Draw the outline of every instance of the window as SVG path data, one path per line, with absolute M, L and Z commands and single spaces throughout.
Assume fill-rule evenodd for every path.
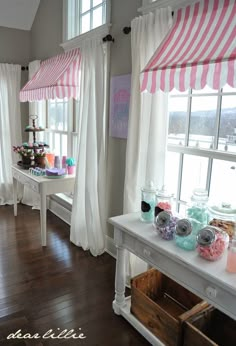
M 218 91 L 213 90 L 207 87 L 199 91 L 193 90 L 182 93 L 175 91 L 170 92 L 169 113 L 169 121 L 168 150 L 166 164 L 166 179 L 165 183 L 175 194 L 178 211 L 182 211 L 194 188 L 199 187 L 208 189 L 209 197 L 216 201 L 219 198 L 232 202 L 236 192 L 234 189 L 236 179 L 236 90 L 227 86 Z
M 71 156 L 77 158 L 77 131 L 76 133 L 77 128 L 76 124 L 79 117 L 78 113 L 79 109 L 79 101 L 69 100 L 56 99 L 47 101 L 47 112 L 46 121 L 45 142 L 49 143 L 50 150 L 60 157 L 64 156 Z
M 64 10 L 66 14 L 65 13 L 66 30 L 65 39 L 68 40 L 73 38 L 81 34 L 85 33 L 102 25 L 107 22 L 107 14 L 108 0 L 65 0 Z

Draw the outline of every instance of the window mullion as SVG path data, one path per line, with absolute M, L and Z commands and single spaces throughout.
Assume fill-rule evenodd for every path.
M 213 162 L 213 158 L 209 158 L 208 163 L 207 177 L 206 180 L 206 189 L 208 192 L 208 196 L 210 192 L 211 179 L 212 173 Z
M 218 95 L 217 104 L 216 118 L 215 123 L 215 128 L 214 145 L 214 149 L 216 149 L 218 148 L 219 134 L 220 128 L 221 112 L 222 96 L 221 91 Z
M 182 177 L 183 169 L 183 164 L 184 154 L 181 153 L 180 156 L 179 161 L 179 165 L 178 180 L 177 185 L 176 202 L 176 210 L 179 211 L 179 205 L 181 194 Z
M 188 95 L 187 112 L 186 126 L 185 133 L 185 145 L 188 146 L 189 142 L 190 127 L 191 111 L 191 105 L 192 99 L 191 95 L 192 91 L 190 88 Z

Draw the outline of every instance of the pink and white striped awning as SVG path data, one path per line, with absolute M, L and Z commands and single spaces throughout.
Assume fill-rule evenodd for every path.
M 141 91 L 146 90 L 153 93 L 160 89 L 166 92 L 170 91 L 174 88 L 180 91 L 184 91 L 189 88 L 198 89 L 202 89 L 207 85 L 214 89 L 218 89 L 228 84 L 232 87 L 236 87 L 236 0 L 205 0 L 178 10 L 175 14 L 174 23 L 172 28 L 156 51 L 143 71 L 141 75 Z
M 42 62 L 39 69 L 33 77 L 27 83 L 20 92 L 20 102 L 33 101 L 37 101 L 42 100 L 60 98 L 58 99 L 69 98 L 73 98 L 77 99 L 79 96 L 79 70 L 80 66 L 81 56 L 79 49 L 75 49 L 48 59 Z

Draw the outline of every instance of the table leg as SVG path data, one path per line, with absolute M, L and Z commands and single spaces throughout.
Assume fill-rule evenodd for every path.
M 13 195 L 14 211 L 14 216 L 17 216 L 17 181 L 13 176 Z
M 115 313 L 119 315 L 121 313 L 120 310 L 125 304 L 125 284 L 126 280 L 125 267 L 125 254 L 126 250 L 120 246 L 118 246 L 117 249 L 116 273 L 115 280 L 115 298 L 113 302 L 113 309 Z
M 40 224 L 41 236 L 41 240 L 42 246 L 46 246 L 47 239 L 47 235 L 46 226 L 47 228 L 46 221 L 47 212 L 46 203 L 46 195 L 44 191 L 41 191 L 40 196 Z

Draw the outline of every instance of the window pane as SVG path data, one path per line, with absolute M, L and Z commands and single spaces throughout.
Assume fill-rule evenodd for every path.
M 192 102 L 190 124 L 189 146 L 195 146 L 203 148 L 211 148 L 214 141 L 215 131 L 216 112 L 217 106 L 217 96 L 200 96 L 198 97 L 192 97 Z
M 83 13 L 89 10 L 90 8 L 90 0 L 82 0 L 81 3 L 81 13 Z
M 102 3 L 102 0 L 93 0 L 93 7 L 94 7 Z
M 168 143 L 173 144 L 180 144 L 184 145 L 185 141 L 186 124 L 187 114 L 187 108 L 188 98 L 186 97 L 170 97 L 169 102 L 169 130 Z
M 65 135 L 62 135 L 62 151 L 61 156 L 65 155 L 66 157 L 68 153 L 67 150 L 67 137 L 69 136 Z
M 170 193 L 174 193 L 174 195 L 176 195 L 178 183 L 179 163 L 180 155 L 179 153 L 171 152 L 167 152 L 166 158 L 165 171 L 165 185 L 167 189 Z
M 60 156 L 61 154 L 60 149 L 61 145 L 60 138 L 60 134 L 56 133 L 55 134 L 54 149 L 55 155 L 59 155 Z
M 54 101 L 49 101 L 48 104 L 48 127 L 51 129 L 55 129 L 56 127 L 56 105 Z
M 219 204 L 222 202 L 229 203 L 234 207 L 236 204 L 236 198 L 235 200 L 236 192 L 236 183 L 235 185 L 236 177 L 236 163 L 232 162 L 220 160 L 213 160 L 213 167 L 211 180 L 210 197 L 210 202 L 215 204 Z
M 63 130 L 64 119 L 63 104 L 64 103 L 57 103 L 57 107 L 56 112 L 57 112 L 56 117 L 56 129 L 59 130 Z
M 181 200 L 184 201 L 188 201 L 191 195 L 194 188 L 201 188 L 205 189 L 206 188 L 206 184 L 208 165 L 208 158 L 196 156 L 194 155 L 184 155 L 183 168 L 182 180 L 181 191 Z
M 101 5 L 100 7 L 99 7 L 93 11 L 93 28 L 95 28 L 102 25 L 103 23 L 103 10 Z
M 221 150 L 227 150 L 231 152 L 236 152 L 236 95 L 231 95 L 225 96 L 227 95 L 223 96 L 222 95 L 222 99 L 221 118 L 219 136 L 218 147 Z
M 81 16 L 81 33 L 84 33 L 90 30 L 90 13 L 86 13 L 88 14 Z

